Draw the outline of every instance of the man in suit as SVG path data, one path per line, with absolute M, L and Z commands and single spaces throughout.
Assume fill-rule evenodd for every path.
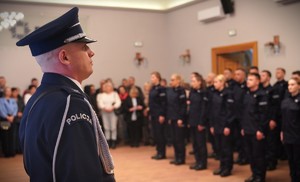
M 41 84 L 26 106 L 20 128 L 20 136 L 21 146 L 24 153 L 24 163 L 25 169 L 30 178 L 30 181 L 70 181 L 74 182 L 79 181 L 104 181 L 111 182 L 115 181 L 114 176 L 114 165 L 104 136 L 97 118 L 96 114 L 83 91 L 81 83 L 91 75 L 93 71 L 92 67 L 93 63 L 92 58 L 94 53 L 87 44 L 96 41 L 87 37 L 82 30 L 78 18 L 78 8 L 75 7 L 60 17 L 41 27 L 17 42 L 17 46 L 24 46 L 29 45 L 32 54 L 36 59 L 41 68 L 44 73 Z

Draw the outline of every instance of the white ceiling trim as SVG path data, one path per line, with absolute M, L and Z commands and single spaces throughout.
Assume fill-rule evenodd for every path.
M 88 6 L 99 7 L 116 8 L 137 9 L 147 10 L 166 11 L 182 6 L 192 3 L 203 1 L 204 0 L 9 0 L 9 2 L 22 3 L 32 3 L 45 4 L 66 5 Z

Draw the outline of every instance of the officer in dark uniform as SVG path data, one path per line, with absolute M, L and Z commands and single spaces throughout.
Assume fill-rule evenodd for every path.
M 281 105 L 282 121 L 282 130 L 281 137 L 287 153 L 289 163 L 290 173 L 291 178 L 292 182 L 300 182 L 300 80 L 294 79 L 290 79 L 288 82 L 288 89 L 289 93 L 287 97 L 283 100 Z
M 233 88 L 235 84 L 235 80 L 233 78 L 233 70 L 230 68 L 226 68 L 223 73 L 226 79 L 226 83 L 228 88 L 231 90 L 233 90 Z
M 218 150 L 220 158 L 220 167 L 213 172 L 214 175 L 220 175 L 221 177 L 225 177 L 231 175 L 231 171 L 233 167 L 233 156 L 231 126 L 234 120 L 233 106 L 234 102 L 233 98 L 232 93 L 225 85 L 226 81 L 224 75 L 219 75 L 215 78 L 214 83 L 215 91 L 211 99 L 211 104 L 210 117 L 211 127 L 210 129 L 212 134 L 214 135 Z
M 264 182 L 266 174 L 266 163 L 265 152 L 266 140 L 265 138 L 268 125 L 268 120 L 267 116 L 268 108 L 268 98 L 265 92 L 259 88 L 260 79 L 260 75 L 256 73 L 250 73 L 247 78 L 247 86 L 249 89 L 246 94 L 243 101 L 242 126 L 241 132 L 244 137 L 246 150 L 249 158 L 252 175 L 244 182 Z
M 246 73 L 244 69 L 240 68 L 238 68 L 235 72 L 234 78 L 235 80 L 235 84 L 233 85 L 233 89 L 234 105 L 235 121 L 233 124 L 233 136 L 234 134 L 233 140 L 233 144 L 234 148 L 238 151 L 238 157 L 235 161 L 236 164 L 243 165 L 248 164 L 248 160 L 245 149 L 244 140 L 242 136 L 241 135 L 241 125 L 243 102 L 243 98 L 247 91 L 246 80 L 245 82 L 246 77 Z
M 190 169 L 198 170 L 202 170 L 207 168 L 207 155 L 206 136 L 206 132 L 207 113 L 208 99 L 207 92 L 205 86 L 205 82 L 203 78 L 200 74 L 195 72 L 191 78 L 191 84 L 192 88 L 190 92 L 188 100 L 189 106 L 188 117 L 189 125 L 191 133 L 193 145 L 193 149 L 196 162 L 194 165 L 190 166 Z
M 266 154 L 267 160 L 267 170 L 274 170 L 276 169 L 278 152 L 278 146 L 281 144 L 277 142 L 279 138 L 279 133 L 277 129 L 276 128 L 276 123 L 274 126 L 274 124 L 271 120 L 272 117 L 273 119 L 274 111 L 274 107 L 272 106 L 278 102 L 278 98 L 273 98 L 274 92 L 274 90 L 270 83 L 271 76 L 271 72 L 267 70 L 263 70 L 261 73 L 261 88 L 266 94 L 268 98 L 268 117 L 269 125 L 267 131 L 267 137 L 266 135 L 267 141 L 267 150 Z
M 209 73 L 205 81 L 206 81 L 207 90 L 208 102 L 207 110 L 209 111 L 211 110 L 210 106 L 211 106 L 210 100 L 211 102 L 211 98 L 215 89 L 213 84 L 215 76 L 217 76 L 213 73 Z M 211 143 L 212 147 L 212 153 L 210 153 L 206 156 L 209 158 L 213 158 L 217 160 L 219 160 L 218 152 L 217 147 L 216 145 L 214 136 L 212 134 L 209 129 L 205 131 L 209 142 Z M 206 123 L 207 128 L 210 128 L 210 114 L 208 114 L 207 117 L 207 125 Z
M 177 74 L 173 74 L 171 77 L 170 88 L 167 88 L 167 119 L 169 124 L 171 124 L 171 127 L 173 142 L 174 151 L 175 155 L 175 159 L 169 163 L 172 163 L 170 164 L 180 165 L 185 163 L 185 133 L 186 123 L 185 123 L 187 107 L 187 103 L 185 90 L 184 88 L 180 86 L 181 82 L 181 76 Z
M 90 76 L 93 72 L 92 65 L 92 59 L 94 52 L 86 45 L 95 41 L 86 37 L 81 28 L 78 18 L 78 8 L 76 7 L 60 17 L 36 30 L 16 43 L 19 47 L 29 45 L 32 54 L 36 59 L 44 73 L 40 86 L 27 104 L 23 116 L 20 127 L 20 137 L 21 145 L 24 155 L 24 163 L 25 169 L 30 178 L 30 181 L 36 182 L 45 181 L 104 181 L 108 182 L 115 181 L 113 173 L 114 168 L 111 156 L 104 135 L 101 130 L 97 117 L 81 87 L 81 82 Z
M 274 107 L 274 114 L 270 121 L 270 124 L 273 124 L 275 127 L 274 131 L 277 132 L 277 138 L 276 136 L 277 142 L 275 142 L 279 144 L 278 149 L 278 158 L 282 160 L 286 160 L 287 158 L 286 153 L 282 144 L 280 141 L 280 137 L 279 137 L 281 129 L 282 124 L 281 121 L 282 116 L 281 115 L 281 108 L 280 110 L 281 103 L 285 97 L 285 96 L 287 92 L 287 88 L 288 84 L 286 80 L 284 79 L 285 75 L 286 72 L 284 68 L 277 68 L 276 71 L 276 77 L 277 81 L 276 82 L 273 86 L 274 91 L 273 98 L 278 102 L 273 103 Z
M 166 122 L 167 122 L 165 118 L 166 114 L 166 88 L 165 88 L 160 85 L 161 77 L 160 73 L 158 72 L 153 72 L 151 75 L 151 82 L 153 85 L 150 91 L 149 96 L 149 113 L 152 126 L 153 130 L 154 138 L 156 145 L 156 149 L 157 153 L 153 156 L 152 155 L 152 159 L 158 160 L 165 159 L 166 157 L 166 147 L 165 132 Z

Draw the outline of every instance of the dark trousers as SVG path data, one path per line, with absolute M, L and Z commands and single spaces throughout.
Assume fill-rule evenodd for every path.
M 150 126 L 149 122 L 150 124 L 148 117 L 143 117 L 143 121 L 142 128 L 143 132 L 142 139 L 145 144 L 150 144 L 150 140 L 152 139 L 151 137 L 150 130 Z
M 223 134 L 219 134 L 215 133 L 214 138 L 215 136 L 215 140 L 218 150 L 219 154 L 218 154 L 220 158 L 220 169 L 223 170 L 227 169 L 228 170 L 232 170 L 233 166 L 233 155 L 232 140 L 232 136 L 230 135 L 226 136 Z
M 249 134 L 245 134 L 244 138 L 245 140 L 245 144 L 246 150 L 249 160 L 252 173 L 252 177 L 253 176 L 257 178 L 260 178 L 264 180 L 266 175 L 266 158 L 265 154 L 266 148 L 266 139 L 258 140 L 257 141 L 256 135 Z
M 291 181 L 294 182 L 300 182 L 300 144 L 284 144 L 284 145 L 288 159 L 290 171 Z
M 214 136 L 212 134 L 209 129 L 205 131 L 207 132 L 206 133 L 208 141 L 211 143 L 212 147 L 213 153 L 218 154 L 217 147 L 216 145 Z M 207 124 L 207 128 L 210 128 L 210 126 L 211 125 Z
M 232 127 L 233 133 L 233 147 L 238 153 L 238 159 L 243 160 L 249 160 L 246 158 L 248 158 L 246 153 L 245 146 L 244 137 L 242 137 L 241 133 L 240 120 L 236 119 L 234 123 L 233 124 L 233 129 Z
M 279 149 L 282 144 L 281 145 L 280 136 L 280 132 L 278 128 L 278 127 L 273 130 L 270 130 L 269 128 L 267 135 L 267 151 L 266 155 L 267 159 L 267 164 L 270 165 L 277 165 L 277 159 L 279 155 Z
M 2 148 L 4 156 L 5 157 L 11 157 L 15 156 L 16 152 L 16 139 L 17 141 L 16 134 L 16 124 L 14 123 L 12 123 L 10 128 L 7 130 L 1 130 L 1 132 Z
M 175 154 L 175 158 L 176 160 L 180 160 L 185 161 L 185 127 L 179 127 L 177 123 L 177 120 L 172 120 L 171 123 L 171 128 L 173 141 L 173 145 Z
M 196 161 L 196 164 L 200 164 L 206 166 L 207 164 L 207 154 L 206 137 L 206 132 L 205 130 L 199 131 L 197 127 L 198 126 L 191 126 L 190 131 L 192 139 L 193 149 Z
M 165 156 L 166 154 L 166 147 L 165 132 L 166 122 L 168 121 L 164 121 L 164 123 L 160 124 L 157 117 L 156 119 L 152 120 L 153 132 L 154 138 L 156 145 L 157 154 L 159 154 Z
M 165 132 L 166 142 L 168 146 L 171 146 L 173 142 L 172 133 L 172 128 L 170 124 L 166 124 Z
M 140 131 L 141 125 L 139 120 L 134 121 L 130 120 L 128 123 L 128 128 L 130 135 L 129 134 L 130 139 L 130 143 L 131 145 L 135 145 L 135 146 L 139 144 L 140 138 Z

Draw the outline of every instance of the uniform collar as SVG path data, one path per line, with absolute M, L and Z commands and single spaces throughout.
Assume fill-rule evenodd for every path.
M 64 77 L 66 77 L 72 81 L 80 88 L 82 92 L 84 92 L 81 84 L 76 80 L 70 77 L 66 76 Z
M 67 77 L 67 76 L 55 73 L 44 73 L 41 83 L 42 83 L 41 85 L 45 84 L 47 85 L 60 86 L 64 86 L 71 87 L 81 93 L 84 93 L 81 86 L 77 80 L 77 83 L 70 78 Z

